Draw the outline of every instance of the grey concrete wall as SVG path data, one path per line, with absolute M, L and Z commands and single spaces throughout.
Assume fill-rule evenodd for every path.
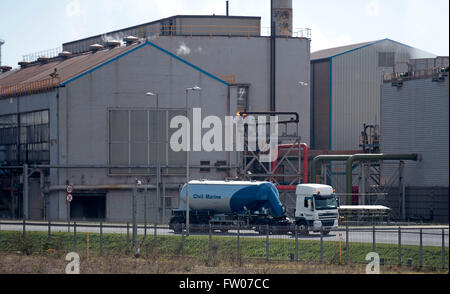
M 224 117 L 227 113 L 227 98 L 228 90 L 226 86 L 215 80 L 160 51 L 147 45 L 69 84 L 60 91 L 60 164 L 109 164 L 109 143 L 108 110 L 113 109 L 155 109 L 157 98 L 144 95 L 149 91 L 159 93 L 159 109 L 185 109 L 185 89 L 197 85 L 202 88 L 202 92 L 188 92 L 188 108 L 202 106 L 203 117 L 210 115 Z M 91 169 L 79 170 L 60 170 L 59 184 L 63 184 L 67 181 L 75 185 L 118 184 L 133 183 L 137 176 L 109 176 L 107 170 Z M 107 192 L 107 220 L 123 221 L 132 218 L 126 206 L 131 204 L 131 191 L 120 190 Z M 226 152 L 191 152 L 191 164 L 199 164 L 200 160 L 210 159 L 212 163 L 219 159 L 227 160 Z M 60 205 L 59 216 L 65 216 L 64 193 L 61 193 L 59 201 Z M 184 175 L 171 178 L 172 182 L 181 183 L 185 181 Z M 162 207 L 152 196 L 148 207 Z M 155 210 L 150 208 L 147 211 L 149 219 L 155 218 Z M 227 175 L 223 172 L 209 176 L 223 178 Z M 155 177 L 139 177 L 149 179 L 151 183 L 155 183 Z M 197 178 L 199 174 L 192 170 L 192 178 Z M 139 213 L 138 219 L 143 219 L 143 213 Z
M 177 52 L 181 45 L 189 49 L 189 54 L 179 56 L 219 76 L 236 75 L 236 83 L 250 84 L 249 111 L 268 111 L 270 107 L 270 38 L 255 38 L 235 37 L 231 38 L 215 37 L 196 37 L 191 39 L 187 37 L 163 37 L 151 41 L 171 52 Z M 310 41 L 306 39 L 290 38 L 277 38 L 276 52 L 277 56 L 276 95 L 276 111 L 297 111 L 300 115 L 300 135 L 305 143 L 310 144 L 310 64 L 309 58 L 310 54 Z M 300 81 L 308 83 L 308 86 L 298 86 Z

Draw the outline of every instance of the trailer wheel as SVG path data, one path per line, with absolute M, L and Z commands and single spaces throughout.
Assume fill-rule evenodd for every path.
M 258 226 L 256 230 L 257 230 L 257 232 L 261 235 L 265 235 L 267 234 L 267 230 L 265 225 L 262 225 Z
M 306 222 L 304 221 L 299 221 L 297 224 L 300 234 L 305 235 L 309 235 L 308 226 Z

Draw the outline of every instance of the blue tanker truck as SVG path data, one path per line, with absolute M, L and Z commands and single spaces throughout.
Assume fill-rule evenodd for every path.
M 296 207 L 294 212 L 295 220 L 291 220 L 287 217 L 285 208 L 280 201 L 278 191 L 275 185 L 270 182 L 256 181 L 215 181 L 201 180 L 189 182 L 189 211 L 190 229 L 206 229 L 205 225 L 211 225 L 223 231 L 234 228 L 239 224 L 242 229 L 251 229 L 263 234 L 269 229 L 271 233 L 286 233 L 293 232 L 297 228 L 301 234 L 307 234 L 311 231 L 327 233 L 338 225 L 338 210 L 339 206 L 335 192 L 331 186 L 318 184 L 299 184 L 296 188 Z M 181 190 L 179 208 L 172 211 L 172 216 L 168 227 L 176 232 L 182 232 L 182 225 L 186 223 L 186 193 L 187 185 L 185 184 Z
M 223 231 L 233 228 L 238 224 L 243 228 L 256 230 L 264 233 L 268 225 L 271 226 L 276 226 L 284 231 L 289 231 L 292 223 L 287 216 L 285 208 L 279 200 L 279 194 L 274 184 L 269 182 L 247 181 L 218 181 L 197 180 L 189 182 L 189 214 L 190 228 L 203 227 L 208 224 L 218 227 Z M 185 183 L 180 192 L 180 199 L 179 208 L 172 211 L 172 216 L 168 227 L 176 232 L 181 232 L 182 226 L 186 221 L 186 190 L 187 186 Z

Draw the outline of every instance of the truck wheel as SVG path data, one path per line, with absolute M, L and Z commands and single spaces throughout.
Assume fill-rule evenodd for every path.
M 265 235 L 267 234 L 267 230 L 265 225 L 261 226 L 258 226 L 257 228 L 257 232 L 261 235 Z
M 179 219 L 172 219 L 170 223 L 170 227 L 173 229 L 174 233 L 181 233 L 182 231 L 182 221 Z
M 308 226 L 306 222 L 305 221 L 301 221 L 298 224 L 297 223 L 298 227 L 300 234 L 305 235 L 309 235 Z
M 330 232 L 330 230 L 323 230 L 322 232 L 324 236 L 328 235 Z

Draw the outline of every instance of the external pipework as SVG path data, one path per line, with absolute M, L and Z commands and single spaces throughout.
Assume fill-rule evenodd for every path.
M 368 161 L 387 160 L 411 160 L 415 161 L 419 160 L 419 156 L 416 152 L 412 154 L 355 154 L 351 156 L 347 159 L 346 166 L 346 190 L 347 196 L 351 201 L 352 185 L 352 166 L 355 161 L 368 160 Z
M 352 155 L 320 155 L 315 157 L 312 161 L 311 166 L 311 170 L 310 183 L 316 183 L 314 182 L 320 183 L 320 181 L 316 181 L 317 168 L 318 164 L 321 164 L 321 162 L 326 161 L 347 161 L 347 159 Z

